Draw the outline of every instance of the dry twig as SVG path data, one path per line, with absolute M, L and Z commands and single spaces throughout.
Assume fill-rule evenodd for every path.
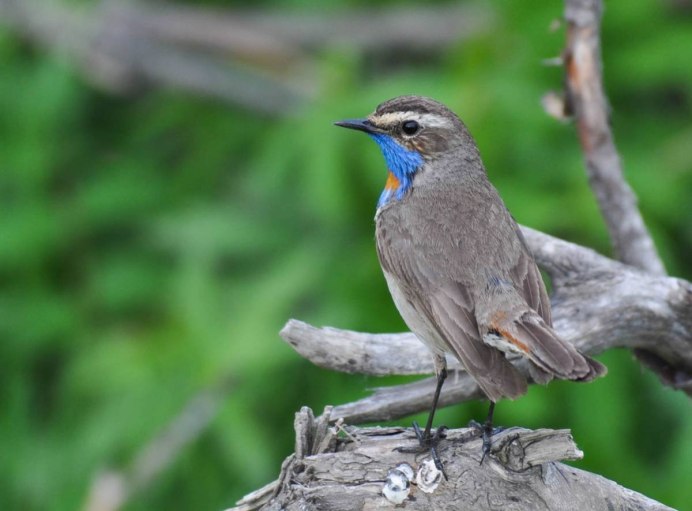
M 214 418 L 233 384 L 230 379 L 224 379 L 210 389 L 205 390 L 195 395 L 159 434 L 141 448 L 128 468 L 122 471 L 108 470 L 97 473 L 93 481 L 83 509 L 87 511 L 116 511 L 122 508 L 132 497 L 146 488 L 165 470 L 174 463 L 183 449 L 198 438 L 203 433 Z
M 565 18 L 568 24 L 567 45 L 564 55 L 568 105 L 577 122 L 579 137 L 586 162 L 590 185 L 596 197 L 610 234 L 617 258 L 623 262 L 657 275 L 665 275 L 665 269 L 637 206 L 636 196 L 625 180 L 620 159 L 609 124 L 608 103 L 603 87 L 600 41 L 600 24 L 603 7 L 602 0 L 566 0 Z

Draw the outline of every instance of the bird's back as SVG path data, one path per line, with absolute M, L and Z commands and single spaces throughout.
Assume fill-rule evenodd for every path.
M 589 380 L 603 373 L 603 366 L 581 355 L 569 344 L 561 340 L 552 329 L 549 300 L 539 271 L 517 225 L 495 189 L 482 172 L 462 172 L 452 168 L 452 172 L 421 173 L 407 197 L 380 208 L 376 216 L 376 234 L 378 255 L 395 303 L 407 324 L 434 352 L 450 352 L 456 355 L 491 400 L 518 396 L 526 392 L 526 380 L 508 360 L 526 358 L 532 379 L 545 383 L 553 377 Z

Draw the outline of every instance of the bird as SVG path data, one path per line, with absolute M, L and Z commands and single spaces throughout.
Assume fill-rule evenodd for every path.
M 550 302 L 540 271 L 516 221 L 489 180 L 476 143 L 466 126 L 454 112 L 440 102 L 424 96 L 406 95 L 384 101 L 366 118 L 337 121 L 336 126 L 365 132 L 378 144 L 387 165 L 387 177 L 376 207 L 375 232 L 377 255 L 393 301 L 407 326 L 431 350 L 437 379 L 432 405 L 424 432 L 414 423 L 420 446 L 431 449 L 438 468 L 442 469 L 435 447 L 443 435 L 443 427 L 432 433 L 434 417 L 442 387 L 447 376 L 446 353 L 456 357 L 490 402 L 487 419 L 480 427 L 483 438 L 483 460 L 490 451 L 495 405 L 501 398 L 516 399 L 527 392 L 527 377 L 543 385 L 554 378 L 585 382 L 607 374 L 606 366 L 580 352 L 553 329 Z

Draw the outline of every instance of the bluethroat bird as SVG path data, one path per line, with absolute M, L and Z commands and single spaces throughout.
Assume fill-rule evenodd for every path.
M 488 178 L 474 139 L 458 116 L 440 102 L 420 96 L 402 96 L 381 103 L 368 118 L 340 121 L 335 125 L 365 132 L 377 142 L 386 161 L 388 172 L 384 190 L 380 196 L 375 217 L 377 254 L 393 300 L 406 324 L 432 352 L 437 379 L 431 410 L 423 432 L 414 424 L 421 447 L 431 449 L 436 463 L 441 468 L 435 447 L 442 433 L 432 434 L 433 420 L 441 389 L 447 375 L 445 353 L 453 353 L 490 401 L 488 417 L 481 429 L 483 438 L 483 460 L 489 451 L 494 407 L 499 398 L 518 398 L 527 391 L 527 374 L 534 382 L 545 383 L 555 378 L 585 382 L 603 375 L 608 371 L 602 364 L 578 352 L 572 344 L 561 339 L 552 327 L 550 302 L 539 270 L 517 224 Z

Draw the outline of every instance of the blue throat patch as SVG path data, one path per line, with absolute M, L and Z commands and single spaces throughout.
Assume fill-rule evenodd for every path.
M 390 187 L 390 181 L 388 180 L 387 185 L 381 195 L 378 202 L 378 208 L 383 206 L 393 198 L 401 200 L 412 184 L 414 173 L 424 164 L 423 159 L 419 152 L 409 150 L 397 143 L 391 136 L 378 133 L 368 134 L 377 142 L 385 159 L 388 168 L 398 182 L 398 187 L 394 188 Z

